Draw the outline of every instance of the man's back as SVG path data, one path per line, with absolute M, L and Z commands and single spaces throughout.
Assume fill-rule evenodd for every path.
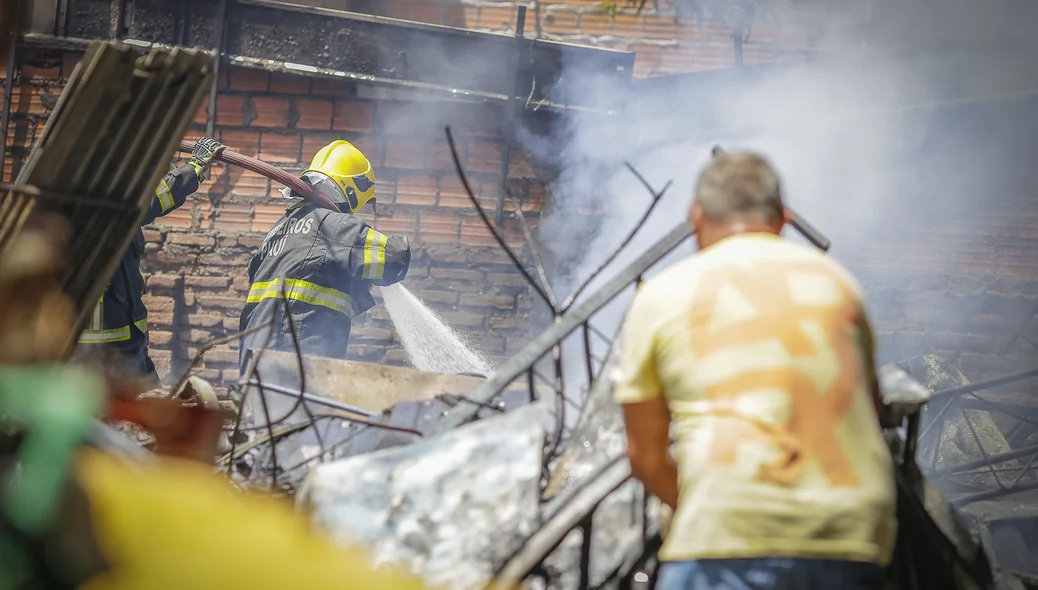
M 813 249 L 783 241 L 778 236 L 757 233 L 732 236 L 675 265 L 644 283 L 629 312 L 623 347 L 623 378 L 617 389 L 617 400 L 625 404 L 645 401 L 661 390 L 672 416 L 680 483 L 678 507 L 661 558 L 670 561 L 719 558 L 802 557 L 885 563 L 893 551 L 895 493 L 889 452 L 882 438 L 872 400 L 871 351 L 866 352 L 867 325 L 858 285 L 838 264 Z

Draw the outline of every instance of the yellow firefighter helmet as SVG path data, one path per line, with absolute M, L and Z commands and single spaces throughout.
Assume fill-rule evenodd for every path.
M 375 176 L 370 162 L 362 152 L 352 144 L 344 140 L 336 140 L 316 152 L 309 166 L 302 175 L 312 172 L 319 173 L 334 182 L 340 193 L 337 200 L 330 195 L 326 195 L 338 204 L 345 203 L 351 213 L 359 210 L 369 201 L 373 201 L 375 196 Z

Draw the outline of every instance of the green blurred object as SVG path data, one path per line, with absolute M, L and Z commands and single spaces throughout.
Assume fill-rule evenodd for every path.
M 53 528 L 69 483 L 76 454 L 87 442 L 95 420 L 102 412 L 105 401 L 105 387 L 99 376 L 82 368 L 66 365 L 0 366 L 0 423 L 4 426 L 5 436 L 13 435 L 18 440 L 12 455 L 3 457 L 4 467 L 0 474 L 0 577 L 0 590 L 19 588 L 31 574 L 29 549 L 24 542 L 36 540 Z

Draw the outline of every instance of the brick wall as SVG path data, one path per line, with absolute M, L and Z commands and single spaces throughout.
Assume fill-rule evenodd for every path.
M 890 362 L 925 353 L 941 354 L 958 364 L 966 376 L 974 381 L 1038 366 L 1038 350 L 1019 339 L 1003 357 L 1002 353 L 1038 295 L 1038 198 L 1021 198 L 995 205 L 982 212 L 911 234 L 906 233 L 869 244 L 844 260 L 866 287 L 881 360 Z M 1024 382 L 1006 388 L 1010 391 L 1024 392 L 1030 383 Z
M 703 13 L 702 23 L 681 8 L 693 4 L 688 0 L 664 0 L 646 2 L 642 10 L 627 0 L 616 0 L 616 14 L 605 11 L 607 2 L 600 0 L 544 0 L 537 2 L 518 0 L 465 0 L 461 2 L 438 0 L 292 0 L 296 4 L 337 9 L 499 33 L 514 33 L 520 5 L 528 6 L 523 31 L 527 36 L 636 52 L 635 76 L 655 76 L 731 67 L 737 63 L 733 32 L 740 18 L 735 2 L 701 3 L 725 7 L 725 14 Z M 832 30 L 862 8 L 851 3 L 826 0 L 781 0 L 767 3 L 751 20 L 752 24 L 742 48 L 742 62 L 746 65 L 803 58 L 813 55 L 825 38 L 823 30 Z
M 383 233 L 406 233 L 411 239 L 414 252 L 406 286 L 470 338 L 485 354 L 498 361 L 519 349 L 535 332 L 540 320 L 525 283 L 477 216 L 454 171 L 442 127 L 451 123 L 460 154 L 484 208 L 492 210 L 500 187 L 501 135 L 496 107 L 486 105 L 365 98 L 367 90 L 335 80 L 232 67 L 223 69 L 219 81 L 215 135 L 232 150 L 261 159 L 298 174 L 316 150 L 334 139 L 347 139 L 362 148 L 376 169 L 378 217 L 366 212 L 362 217 Z M 247 266 L 252 252 L 284 211 L 286 203 L 268 179 L 243 170 L 216 165 L 209 181 L 179 209 L 146 229 L 146 256 L 142 266 L 151 293 L 146 297 L 152 330 L 153 357 L 164 376 L 183 367 L 203 343 L 235 333 L 248 285 Z M 51 96 L 57 97 L 79 56 L 70 54 L 35 51 L 24 53 L 14 100 L 4 178 L 9 179 L 44 126 Z M 391 323 L 383 307 L 377 306 L 355 324 L 350 346 L 350 358 L 406 365 L 405 354 L 394 340 Z M 511 190 L 520 198 L 527 223 L 535 229 L 545 196 L 522 152 L 513 148 L 509 173 Z M 218 346 L 207 354 L 199 374 L 217 381 L 237 378 L 236 344 Z M 506 203 L 505 238 L 513 248 L 522 251 L 524 239 L 511 205 Z M 187 137 L 196 138 L 204 132 L 205 112 L 200 110 Z

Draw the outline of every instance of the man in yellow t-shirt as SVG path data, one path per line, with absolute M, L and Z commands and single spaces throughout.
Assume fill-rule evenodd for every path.
M 859 285 L 841 266 L 817 250 L 780 239 L 785 217 L 779 178 L 765 158 L 751 154 L 726 154 L 713 159 L 701 173 L 689 215 L 700 251 L 642 284 L 627 315 L 621 344 L 622 372 L 616 391 L 627 429 L 628 453 L 634 475 L 675 512 L 661 552 L 660 590 L 810 589 L 879 590 L 883 585 L 883 568 L 892 557 L 896 526 L 893 465 L 878 422 L 879 395 L 870 329 Z M 673 436 L 674 459 L 669 452 Z

